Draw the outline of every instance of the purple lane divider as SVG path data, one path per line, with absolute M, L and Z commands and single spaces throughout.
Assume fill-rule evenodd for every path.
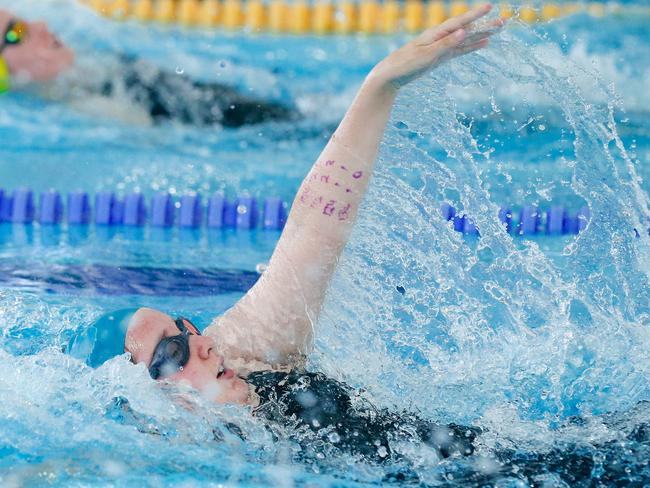
M 182 195 L 180 205 L 179 226 L 183 227 L 190 227 L 195 228 L 200 226 L 202 222 L 202 208 L 200 195 L 196 194 L 197 195 Z
M 464 221 L 463 229 L 463 233 L 469 235 L 479 235 L 479 233 L 478 229 L 471 219 L 470 219 L 466 217 Z
M 101 225 L 114 225 L 115 211 L 114 207 L 116 202 L 115 194 L 112 192 L 101 192 L 95 195 L 95 223 Z
M 235 228 L 237 220 L 237 202 L 226 202 L 224 208 L 224 219 L 223 223 L 225 228 Z
M 286 222 L 286 210 L 284 204 L 280 198 L 274 197 L 273 198 L 269 198 L 264 201 L 264 205 L 263 228 L 269 230 L 281 230 Z
M 124 216 L 124 199 L 115 199 L 113 207 L 111 214 L 111 225 L 122 225 Z
M 3 203 L 1 211 L 2 215 L 2 221 L 10 222 L 11 220 L 13 205 L 13 197 L 10 195 L 5 195 L 5 198 L 3 199 Z
M 236 229 L 251 229 L 256 228 L 258 216 L 257 203 L 255 199 L 247 196 L 238 197 L 236 204 Z
M 88 193 L 79 191 L 75 192 L 69 193 L 67 199 L 67 224 L 82 225 L 88 224 L 90 220 L 90 207 Z
M 579 230 L 579 221 L 577 215 L 567 215 L 565 219 L 565 234 L 578 234 Z
M 540 220 L 540 213 L 537 207 L 533 206 L 525 206 L 520 210 L 519 229 L 519 233 L 522 235 L 533 235 L 537 234 L 539 226 Z
M 217 193 L 210 197 L 208 204 L 207 225 L 211 228 L 224 228 L 224 215 L 227 202 L 224 195 Z
M 124 225 L 133 226 L 143 226 L 146 222 L 146 206 L 144 198 L 141 193 L 134 193 L 130 194 L 127 194 L 124 199 L 124 204 L 123 221 Z
M 4 190 L 0 188 L 0 221 L 4 221 L 7 220 L 7 216 L 9 215 L 10 210 L 7 210 L 7 207 L 10 203 L 10 199 L 7 195 L 6 197 Z
M 445 220 L 448 221 L 452 219 L 456 214 L 455 208 L 448 203 L 447 202 L 443 202 L 440 209 L 442 215 Z
M 57 224 L 61 222 L 62 214 L 62 202 L 61 195 L 55 191 L 42 192 L 40 197 L 39 218 L 39 222 L 42 224 Z
M 169 227 L 173 225 L 174 221 L 174 208 L 171 196 L 167 193 L 161 193 L 156 195 L 152 198 L 151 211 L 152 215 L 151 220 L 152 225 L 158 227 Z
M 550 235 L 559 235 L 564 233 L 565 229 L 566 211 L 563 206 L 554 206 L 546 213 L 546 233 Z
M 505 207 L 499 209 L 498 217 L 499 221 L 506 224 L 506 231 L 508 234 L 512 233 L 512 212 L 510 208 Z
M 577 213 L 576 217 L 578 220 L 578 232 L 579 232 L 585 229 L 591 216 L 589 208 L 587 206 L 583 206 Z
M 259 209 L 255 197 L 241 196 L 231 203 L 221 194 L 214 194 L 207 202 L 207 226 L 211 228 L 234 228 L 244 230 L 255 229 L 261 217 L 263 229 L 282 230 L 287 218 L 287 204 L 275 196 L 264 200 L 263 208 Z M 544 232 L 549 235 L 577 234 L 586 228 L 591 217 L 589 208 L 585 206 L 572 215 L 562 206 L 557 205 L 543 211 L 535 206 L 529 205 L 521 208 L 517 213 L 518 219 L 513 219 L 513 213 L 509 207 L 500 208 L 498 217 L 510 234 L 516 227 L 516 234 L 529 236 Z M 61 195 L 54 190 L 43 192 L 40 196 L 38 212 L 35 212 L 33 192 L 27 188 L 19 188 L 8 194 L 0 188 L 0 220 L 16 223 L 31 223 L 36 215 L 41 224 L 60 224 L 64 211 Z M 95 223 L 99 225 L 116 225 L 143 226 L 147 224 L 147 206 L 143 195 L 139 193 L 127 194 L 123 200 L 116 198 L 115 192 L 103 192 L 95 195 Z M 170 227 L 174 224 L 176 208 L 179 207 L 179 226 L 197 228 L 204 224 L 203 220 L 204 209 L 199 195 L 184 195 L 176 206 L 170 194 L 162 193 L 152 197 L 150 224 L 156 227 Z M 68 193 L 65 211 L 68 224 L 90 224 L 91 210 L 88 193 L 80 191 Z M 445 202 L 439 207 L 444 220 L 452 221 L 454 230 L 470 235 L 481 235 L 470 215 L 457 214 L 456 208 Z M 646 232 L 650 235 L 650 229 L 636 230 L 638 236 Z
M 457 215 L 452 218 L 454 230 L 458 232 L 463 232 L 465 225 L 466 216 L 460 216 Z
M 33 221 L 34 215 L 34 211 L 33 192 L 27 188 L 21 188 L 14 190 L 12 198 L 13 203 L 11 210 L 11 222 L 16 223 L 28 223 Z

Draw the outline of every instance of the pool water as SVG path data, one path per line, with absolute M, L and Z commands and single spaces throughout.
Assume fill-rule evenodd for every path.
M 567 486 L 575 466 L 543 462 L 557 449 L 580 451 L 594 462 L 582 484 L 649 484 L 648 437 L 637 433 L 647 424 L 650 395 L 650 242 L 648 238 L 650 159 L 649 33 L 646 18 L 625 16 L 597 19 L 578 15 L 533 28 L 511 24 L 487 51 L 448 64 L 405 89 L 398 100 L 381 149 L 375 177 L 323 309 L 310 366 L 357 387 L 378 407 L 412 411 L 440 421 L 476 425 L 488 430 L 479 439 L 480 457 L 442 460 L 421 445 L 400 446 L 405 458 L 377 466 L 344 454 L 302 463 L 290 435 L 273 436 L 259 419 L 239 407 L 209 405 L 191 391 L 155 385 L 144 369 L 119 356 L 95 370 L 61 352 L 69 338 L 109 311 L 145 305 L 189 317 L 204 326 L 239 299 L 268 260 L 279 235 L 278 231 L 131 231 L 92 227 L 87 230 L 0 224 L 0 365 L 0 479 L 5 486 L 167 485 L 252 486 L 370 486 L 406 468 L 428 485 L 477 484 L 477 473 L 504 486 L 518 486 L 517 475 L 495 473 L 494 453 L 509 449 L 519 453 L 522 469 L 539 453 L 536 482 Z M 106 120 L 27 94 L 8 94 L 0 102 L 0 182 L 4 190 L 27 186 L 34 190 L 143 192 L 148 198 L 156 192 L 275 196 L 290 201 L 369 69 L 405 37 L 297 37 L 197 31 L 107 21 L 70 1 L 0 1 L 0 7 L 17 9 L 21 15 L 43 18 L 89 62 L 100 62 L 102 53 L 127 53 L 197 78 L 227 82 L 269 99 L 294 102 L 307 114 L 302 122 L 251 126 L 233 130 L 179 126 L 136 127 Z M 495 216 L 499 206 L 557 205 L 575 210 L 588 204 L 593 219 L 579 236 L 521 238 L 507 235 Z M 463 237 L 440 217 L 439 206 L 444 200 L 477 219 L 481 238 Z M 234 422 L 244 434 L 245 442 L 226 428 Z M 129 409 L 121 409 L 114 398 L 128 399 Z

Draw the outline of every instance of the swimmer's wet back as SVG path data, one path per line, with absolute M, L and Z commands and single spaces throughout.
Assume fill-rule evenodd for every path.
M 199 126 L 213 125 L 217 124 L 231 128 L 271 121 L 294 121 L 300 118 L 299 112 L 291 106 L 252 97 L 224 84 L 193 81 L 183 74 L 169 72 L 122 56 L 118 75 L 106 81 L 103 87 L 103 94 L 107 96 L 123 93 L 133 102 L 145 108 L 155 122 L 172 121 Z
M 296 438 L 300 440 L 307 454 L 315 454 L 320 444 L 314 441 L 320 440 L 343 451 L 362 456 L 372 462 L 382 462 L 394 456 L 390 446 L 394 441 L 421 442 L 437 450 L 441 458 L 471 455 L 474 451 L 473 441 L 480 432 L 477 428 L 454 425 L 440 425 L 407 412 L 398 413 L 376 408 L 350 387 L 320 373 L 294 371 L 289 373 L 267 371 L 252 373 L 247 380 L 254 386 L 260 398 L 260 405 L 254 413 L 272 422 L 293 429 Z

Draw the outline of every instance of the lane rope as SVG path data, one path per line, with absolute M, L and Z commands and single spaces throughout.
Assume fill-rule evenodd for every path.
M 0 222 L 29 225 L 36 222 L 42 226 L 51 226 L 65 223 L 70 227 L 83 227 L 93 224 L 97 227 L 166 228 L 178 227 L 182 229 L 235 229 L 241 231 L 260 229 L 279 231 L 284 228 L 289 210 L 289 204 L 277 196 L 261 199 L 248 195 L 243 195 L 230 199 L 220 192 L 205 198 L 198 193 L 189 193 L 175 197 L 168 193 L 157 193 L 147 200 L 142 193 L 128 193 L 121 196 L 111 191 L 100 192 L 92 196 L 86 191 L 74 191 L 67 194 L 66 198 L 56 190 L 43 191 L 37 199 L 31 189 L 22 187 L 9 192 L 0 189 Z M 574 212 L 562 205 L 553 205 L 548 208 L 540 208 L 534 205 L 524 205 L 517 208 L 507 206 L 499 209 L 498 217 L 510 234 L 519 236 L 548 235 L 575 235 L 587 228 L 591 216 L 589 208 L 584 206 Z M 457 211 L 451 204 L 444 202 L 440 208 L 442 217 L 451 223 L 454 230 L 467 235 L 480 235 L 480 231 L 471 217 Z M 650 235 L 650 229 L 635 230 L 636 235 Z
M 263 32 L 300 35 L 311 34 L 392 34 L 400 32 L 416 33 L 426 28 L 440 24 L 450 17 L 466 12 L 472 6 L 466 1 L 382 0 L 341 0 L 337 1 L 323 0 L 96 0 L 79 0 L 101 15 L 116 20 L 133 20 L 163 24 L 202 28 L 221 28 L 229 30 L 241 30 L 252 33 Z M 612 2 L 567 2 L 529 3 L 518 6 L 502 3 L 498 7 L 502 17 L 517 19 L 528 24 L 551 21 L 576 14 L 586 14 L 597 18 L 613 15 L 650 15 L 650 7 L 639 5 L 623 5 Z

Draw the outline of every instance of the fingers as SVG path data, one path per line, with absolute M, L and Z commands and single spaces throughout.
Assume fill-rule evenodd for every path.
M 500 24 L 497 28 L 481 29 L 482 30 L 470 31 L 468 32 L 462 44 L 470 44 L 474 43 L 491 36 L 498 32 L 503 24 Z
M 463 29 L 458 29 L 452 34 L 447 36 L 437 43 L 432 46 L 435 50 L 439 50 L 441 48 L 444 50 L 448 50 L 453 49 L 458 46 L 465 41 L 466 37 L 466 31 Z
M 443 38 L 489 13 L 492 8 L 491 4 L 487 3 L 476 7 L 461 15 L 447 20 L 437 27 L 429 29 L 422 34 L 418 39 L 418 43 L 427 44 L 438 41 Z
M 477 30 L 471 30 L 459 29 L 453 34 L 464 31 L 461 42 L 456 43 L 452 41 L 449 45 L 453 48 L 456 44 L 459 47 L 472 46 L 479 43 L 484 40 L 486 40 L 493 35 L 500 31 L 505 23 L 505 19 L 496 19 Z M 453 36 L 449 36 L 438 42 L 444 42 L 447 38 L 454 37 Z M 450 48 L 448 44 L 446 48 Z
M 502 18 L 497 18 L 481 24 L 479 26 L 473 25 L 468 30 L 476 31 L 477 32 L 481 31 L 488 32 L 497 32 L 502 29 L 505 24 L 507 23 L 508 19 Z
M 484 48 L 489 44 L 489 38 L 485 38 L 479 41 L 469 44 L 464 44 L 458 47 L 455 51 L 454 56 L 459 56 L 465 54 Z
M 457 57 L 470 53 L 483 48 L 489 44 L 489 38 L 485 38 L 481 40 L 470 44 L 464 44 L 456 47 L 445 52 L 438 60 L 440 62 L 444 62 Z
M 452 31 L 469 24 L 482 17 L 491 11 L 493 5 L 486 3 L 475 7 L 462 15 L 451 18 L 442 24 L 443 27 Z

